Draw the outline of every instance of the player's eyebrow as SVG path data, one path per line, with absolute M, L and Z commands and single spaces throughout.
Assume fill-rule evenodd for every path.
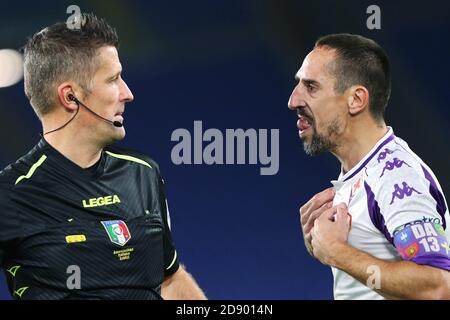
M 317 81 L 313 79 L 302 78 L 301 81 L 300 79 L 296 74 L 295 79 L 298 81 L 300 81 L 306 86 L 311 86 L 320 87 L 320 83 Z

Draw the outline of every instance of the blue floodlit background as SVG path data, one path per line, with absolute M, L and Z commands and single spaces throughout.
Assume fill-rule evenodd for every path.
M 446 193 L 450 187 L 449 152 L 450 123 L 449 58 L 450 8 L 448 2 L 373 1 L 228 0 L 218 1 L 52 1 L 4 1 L 0 15 L 0 48 L 20 48 L 28 36 L 50 24 L 67 19 L 66 9 L 69 4 L 78 4 L 84 12 L 92 12 L 107 19 L 118 31 L 121 41 L 120 55 L 124 69 L 123 76 L 134 94 L 135 101 L 128 105 L 125 116 L 127 136 L 122 144 L 144 151 L 158 162 L 166 182 L 174 236 L 180 260 L 194 276 L 210 299 L 332 299 L 332 277 L 329 268 L 309 257 L 304 247 L 299 226 L 298 208 L 314 194 L 331 185 L 329 181 L 337 177 L 340 167 L 338 161 L 328 154 L 311 159 L 304 154 L 297 134 L 296 115 L 287 109 L 287 100 L 295 84 L 294 75 L 317 38 L 324 34 L 342 32 L 356 33 L 373 38 L 383 46 L 390 56 L 393 70 L 393 91 L 387 113 L 387 123 L 432 167 Z M 263 176 L 259 175 L 260 165 L 173 165 L 170 155 L 175 142 L 171 142 L 171 133 L 178 128 L 187 128 L 193 135 L 193 123 L 196 119 L 203 121 L 203 129 L 280 129 L 280 168 L 277 175 Z M 0 165 L 5 166 L 27 152 L 39 139 L 40 125 L 23 92 L 23 81 L 13 86 L 0 89 L 1 134 Z M 381 8 L 381 30 L 368 30 L 366 26 L 366 7 L 377 3 Z M 0 298 L 9 299 L 3 276 L 0 281 Z

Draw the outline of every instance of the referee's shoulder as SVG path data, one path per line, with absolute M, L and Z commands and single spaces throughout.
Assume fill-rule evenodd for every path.
M 14 178 L 15 176 L 19 176 L 14 172 L 13 168 L 13 164 L 10 164 L 4 168 L 0 171 L 0 192 L 4 192 L 12 188 L 14 184 L 15 179 Z
M 126 156 L 135 158 L 145 162 L 145 163 L 149 164 L 151 168 L 155 169 L 158 174 L 160 173 L 159 167 L 158 163 L 149 156 L 146 154 L 138 150 L 132 148 L 112 145 L 114 146 L 109 146 L 105 148 L 105 152 L 112 154 Z
M 16 182 L 19 177 L 24 175 L 29 172 L 33 165 L 40 161 L 39 155 L 42 158 L 42 155 L 37 154 L 33 148 L 28 153 L 24 155 L 14 162 L 9 164 L 0 171 L 0 188 L 3 190 L 7 189 L 11 189 L 15 186 Z M 46 160 L 42 159 L 40 160 Z
M 16 179 L 18 175 L 14 172 L 13 168 L 13 164 L 10 164 L 4 168 L 0 172 L 0 219 L 0 223 L 4 222 L 5 216 L 9 214 L 10 208 L 10 201 L 14 188 Z
M 17 165 L 19 165 L 18 161 L 16 162 L 8 165 L 0 171 L 0 198 L 2 202 L 11 192 L 13 192 L 16 183 L 15 183 L 20 175 L 19 166 Z

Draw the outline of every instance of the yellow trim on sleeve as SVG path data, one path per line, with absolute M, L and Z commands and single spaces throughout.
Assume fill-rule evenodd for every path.
M 45 161 L 47 157 L 46 155 L 42 155 L 40 159 L 34 164 L 31 167 L 27 174 L 19 177 L 18 178 L 15 183 L 15 185 L 16 185 L 24 179 L 28 179 L 31 178 L 31 177 L 39 166 Z
M 174 257 L 171 263 L 166 269 L 167 270 L 169 270 L 174 264 L 176 260 L 177 256 L 177 252 L 175 251 Z
M 109 151 L 106 151 L 107 154 L 113 157 L 117 158 L 134 162 L 141 164 L 148 167 L 152 169 L 152 166 L 148 163 L 145 161 L 135 157 L 127 155 L 117 154 L 113 153 Z
M 23 287 L 13 292 L 16 294 L 21 298 L 22 298 L 23 293 L 30 287 Z
M 17 266 L 12 266 L 11 268 L 6 270 L 8 272 L 9 272 L 14 278 L 18 270 L 21 266 L 19 265 L 15 265 Z

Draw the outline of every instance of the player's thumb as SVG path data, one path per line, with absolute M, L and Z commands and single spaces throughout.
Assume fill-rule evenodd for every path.
M 338 225 L 340 228 L 348 230 L 350 228 L 351 218 L 351 217 L 348 212 L 348 208 L 346 204 L 344 203 L 340 203 L 337 207 L 336 221 Z

